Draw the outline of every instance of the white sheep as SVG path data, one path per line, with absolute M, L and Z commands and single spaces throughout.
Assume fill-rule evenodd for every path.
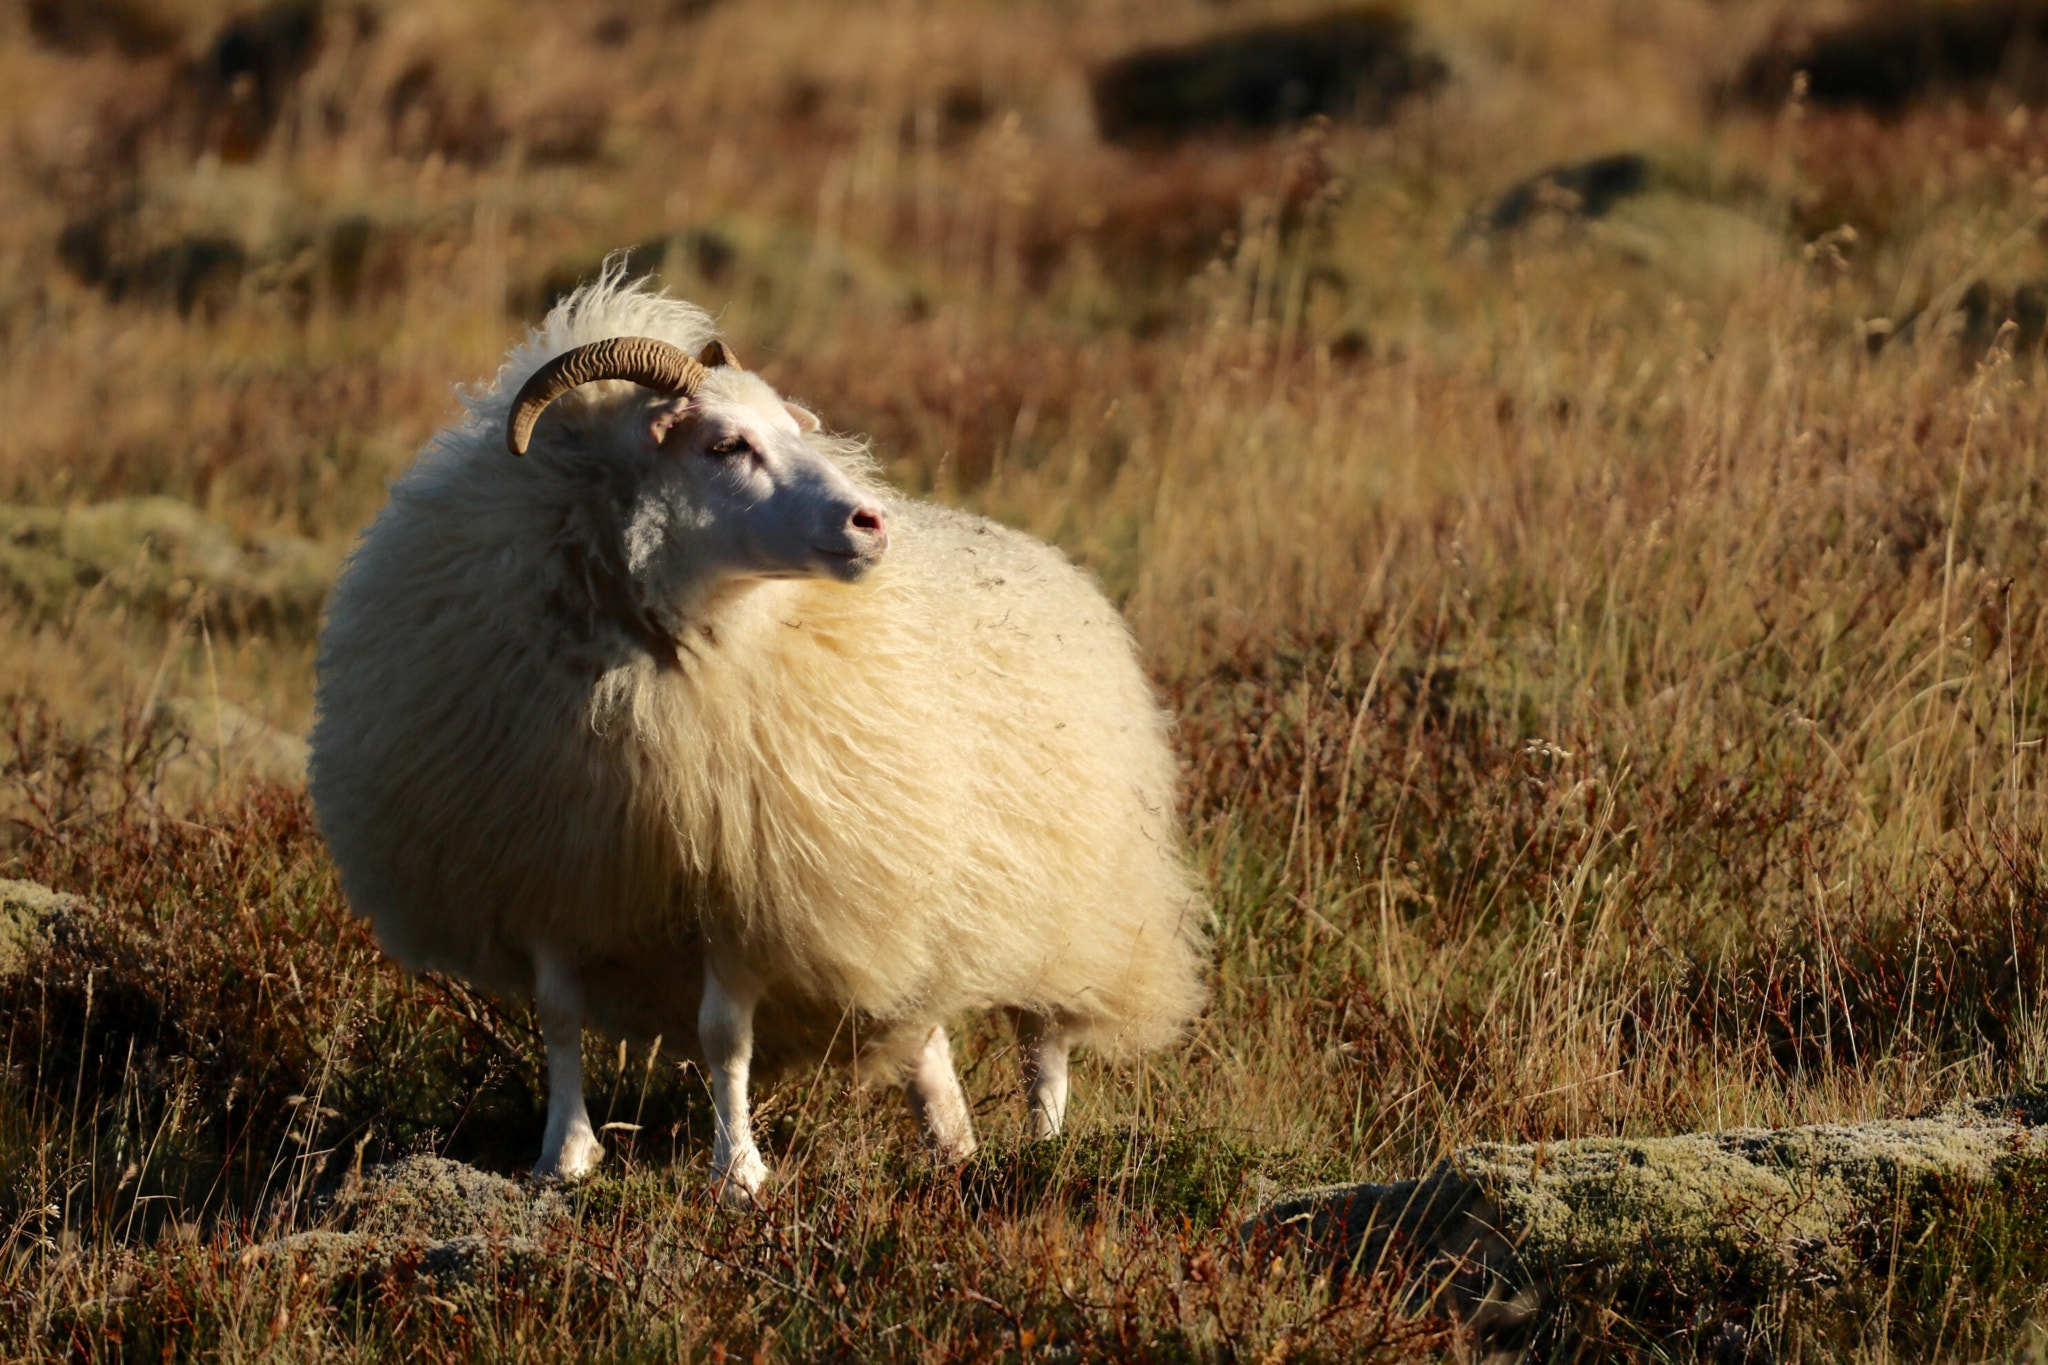
M 310 788 L 348 898 L 399 960 L 535 999 L 549 1066 L 549 1111 L 538 1175 L 575 1179 L 603 1155 L 584 1108 L 579 1040 L 585 1021 L 623 1035 L 693 1041 L 711 1079 L 716 1117 L 713 1172 L 729 1200 L 752 1202 L 767 1176 L 746 1117 L 749 1069 L 857 1058 L 863 1075 L 901 1078 L 942 1154 L 965 1158 L 976 1144 L 943 1025 L 969 1008 L 1005 1008 L 1018 1026 L 1033 1131 L 1047 1137 L 1062 1127 L 1070 1045 L 1129 1051 L 1167 1042 L 1203 1005 L 1206 909 L 1184 860 L 1167 723 L 1137 663 L 1128 630 L 1089 577 L 1048 546 L 993 522 L 881 490 L 860 445 L 820 434 L 818 420 L 733 363 L 703 310 L 607 275 L 562 303 L 401 479 L 339 577 L 320 644 Z

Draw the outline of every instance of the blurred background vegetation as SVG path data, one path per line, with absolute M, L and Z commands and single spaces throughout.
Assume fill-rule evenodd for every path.
M 1281 1180 L 1411 1174 L 1456 1143 L 1892 1116 L 2040 1080 L 2048 513 L 2042 457 L 2048 277 L 2048 7 L 2021 0 L 1876 5 L 1775 0 L 1429 0 L 1402 11 L 1268 0 L 611 0 L 569 6 L 528 0 L 24 0 L 0 22 L 0 872 L 83 895 L 0 980 L 0 1328 L 8 1355 L 443 1353 L 664 1355 L 1389 1357 L 1455 1348 L 1382 1289 L 1264 1281 L 1217 1228 Z M 904 489 L 986 511 L 1062 545 L 1121 603 L 1180 722 L 1196 851 L 1219 908 L 1217 1003 L 1184 1050 L 1137 1073 L 1082 1075 L 1070 1166 L 1022 1154 L 1004 1040 L 984 1030 L 967 1050 L 1001 1216 L 922 1175 L 893 1105 L 818 1077 L 769 1101 L 775 1144 L 830 1252 L 735 1230 L 695 1204 L 708 1129 L 697 1082 L 658 1056 L 618 1055 L 608 1112 L 643 1125 L 579 1225 L 640 1276 L 551 1280 L 462 1312 L 388 1294 L 337 1301 L 236 1259 L 348 1162 L 432 1149 L 512 1171 L 539 1134 L 534 1044 L 520 1008 L 397 974 L 343 907 L 300 791 L 322 591 L 394 475 L 548 303 L 614 253 L 718 313 L 743 360 L 874 449 Z M 1589 1304 L 1542 1349 L 1627 1355 L 1711 1351 L 1726 1320 L 1783 1356 L 2010 1356 L 2040 1342 L 2037 1228 L 1921 1275 L 1623 1315 Z M 679 1296 L 650 1319 L 645 1285 L 667 1273 Z

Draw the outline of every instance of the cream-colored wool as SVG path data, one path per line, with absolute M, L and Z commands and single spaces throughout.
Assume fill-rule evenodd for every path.
M 901 1067 L 933 1024 L 978 1007 L 1017 1007 L 1062 1021 L 1078 1039 L 1119 1052 L 1163 1044 L 1202 1007 L 1206 909 L 1184 860 L 1167 723 L 1139 667 L 1126 626 L 1090 579 L 1047 545 L 996 524 L 879 489 L 858 445 L 812 436 L 889 514 L 890 548 L 864 582 L 754 579 L 691 604 L 671 663 L 618 622 L 616 593 L 592 567 L 618 558 L 618 506 L 638 475 L 626 430 L 648 395 L 619 380 L 586 386 L 548 410 L 524 459 L 507 455 L 502 439 L 510 398 L 533 370 L 569 347 L 613 336 L 651 335 L 696 353 L 715 331 L 701 309 L 607 278 L 567 299 L 404 475 L 341 574 L 322 639 L 310 787 L 350 900 L 398 959 L 517 994 L 532 989 L 531 942 L 548 942 L 580 963 L 594 1020 L 620 1033 L 694 1040 L 707 940 L 738 955 L 767 987 L 754 1023 L 756 1059 L 774 1067 L 859 1051 L 865 1070 Z M 743 371 L 717 370 L 707 387 L 764 385 Z

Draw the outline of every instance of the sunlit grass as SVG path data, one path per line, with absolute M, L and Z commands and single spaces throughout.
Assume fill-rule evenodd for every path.
M 12 1357 L 465 1357 L 1400 1358 L 1450 1349 L 1444 1327 L 1403 1317 L 1390 1284 L 1338 1289 L 1246 1262 L 1231 1225 L 1282 1183 L 1412 1175 L 1456 1144 L 1890 1116 L 2041 1080 L 2044 643 L 2043 362 L 2036 336 L 1959 334 L 1964 292 L 2038 279 L 2048 138 L 2010 110 L 1924 109 L 1895 124 L 1793 109 L 1709 119 L 1704 92 L 1770 24 L 1770 6 L 1673 0 L 1609 9 L 1445 0 L 1418 12 L 1458 79 L 1393 122 L 1139 152 L 1102 146 L 1085 108 L 1088 63 L 1211 22 L 1174 6 L 617 6 L 619 42 L 581 10 L 495 0 L 413 6 L 357 37 L 338 20 L 269 141 L 231 154 L 149 110 L 176 61 L 52 53 L 8 18 L 0 40 L 11 139 L 0 151 L 0 500 L 70 508 L 159 493 L 193 505 L 252 561 L 299 537 L 336 556 L 381 504 L 385 485 L 561 283 L 621 246 L 647 244 L 672 287 L 719 310 L 742 359 L 874 447 L 892 479 L 1051 538 L 1098 575 L 1127 613 L 1180 726 L 1195 850 L 1219 911 L 1215 1006 L 1181 1049 L 1124 1072 L 1082 1067 L 1069 1144 L 1027 1151 L 1003 1034 L 972 1030 L 962 1060 L 991 1154 L 959 1183 L 925 1167 L 896 1101 L 830 1075 L 789 1078 L 763 1100 L 784 1197 L 758 1221 L 718 1216 L 702 1198 L 709 1125 L 698 1079 L 671 1059 L 597 1044 L 593 1094 L 619 1153 L 539 1277 L 448 1300 L 384 1282 L 338 1288 L 241 1259 L 352 1163 L 429 1149 L 515 1172 L 539 1138 L 536 1046 L 523 1012 L 390 966 L 345 907 L 291 776 L 227 739 L 220 703 L 291 733 L 310 719 L 311 621 L 138 572 L 1 593 L 0 870 L 80 893 L 94 905 L 32 977 L 0 982 L 0 1352 Z M 2039 1228 L 1994 1208 L 1933 1233 L 1915 1266 L 1785 1306 L 1700 1306 L 1778 1323 L 1787 1355 L 1977 1359 L 2037 1346 Z M 64 229 L 113 211 L 164 234 L 232 234 L 252 263 L 193 307 L 110 296 L 59 258 Z M 1596 224 L 1549 218 L 1512 237 L 1468 231 L 1485 198 L 1547 164 L 1625 148 L 1657 160 L 1657 189 Z M 601 116 L 594 152 L 533 155 L 578 100 Z M 435 117 L 391 114 L 400 82 L 429 57 Z M 163 5 L 199 47 L 226 7 Z

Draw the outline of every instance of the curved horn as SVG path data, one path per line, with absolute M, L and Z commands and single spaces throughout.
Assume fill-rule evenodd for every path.
M 508 417 L 506 445 L 514 456 L 525 454 L 537 418 L 550 403 L 577 386 L 605 379 L 624 379 L 672 396 L 693 395 L 706 376 L 705 366 L 671 343 L 648 337 L 618 337 L 580 346 L 558 356 L 536 371 L 520 389 Z
M 697 358 L 701 364 L 708 368 L 718 368 L 722 367 L 741 368 L 735 354 L 723 340 L 713 339 L 702 347 Z

